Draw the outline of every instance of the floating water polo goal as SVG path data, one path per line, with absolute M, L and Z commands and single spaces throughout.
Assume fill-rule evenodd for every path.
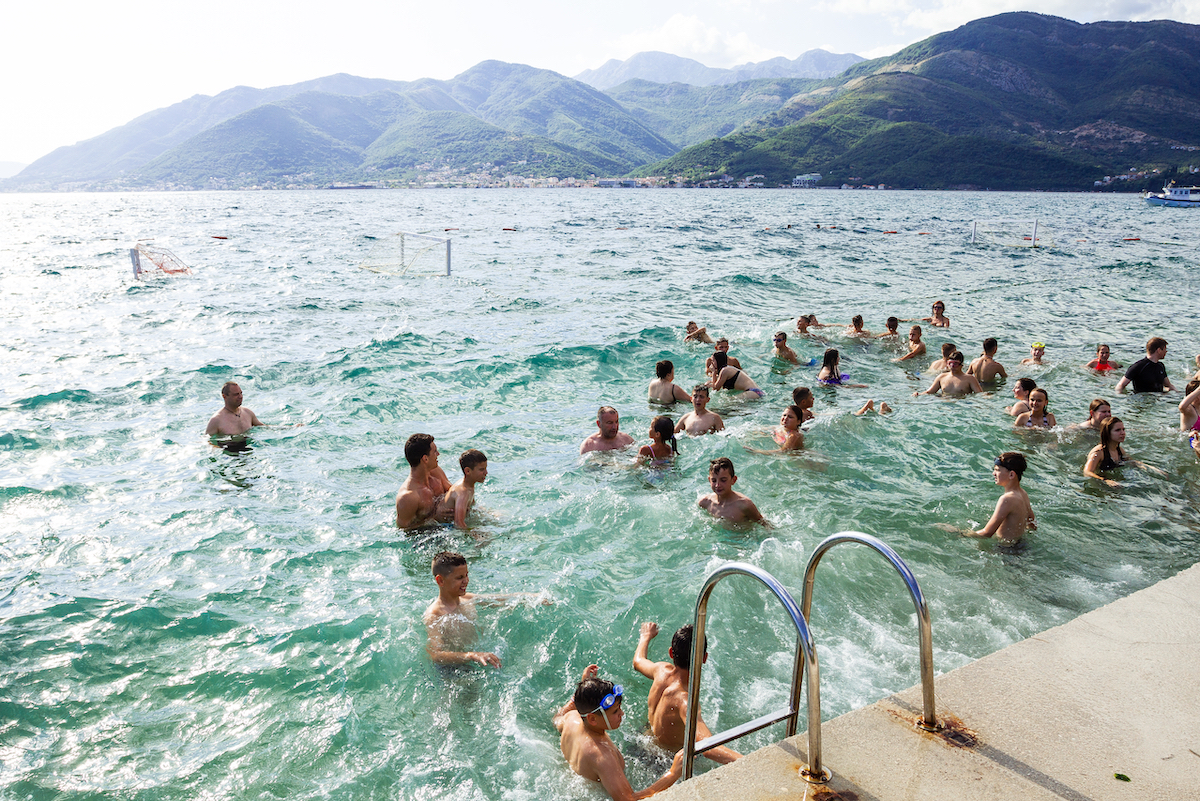
M 139 244 L 129 250 L 133 271 L 136 278 L 143 278 L 170 275 L 192 275 L 192 270 L 168 249 Z
M 1037 219 L 1031 220 L 995 219 L 974 221 L 972 225 L 971 244 L 986 244 L 1014 247 L 1051 247 L 1055 246 L 1051 231 Z
M 399 232 L 378 239 L 359 268 L 390 275 L 451 275 L 451 238 L 408 232 Z

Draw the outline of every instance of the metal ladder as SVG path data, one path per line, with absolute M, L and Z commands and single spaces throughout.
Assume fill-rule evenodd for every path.
M 769 573 L 748 563 L 732 562 L 722 566 L 708 576 L 698 596 L 694 617 L 683 769 L 683 779 L 691 779 L 696 755 L 781 721 L 787 721 L 787 737 L 796 735 L 799 712 L 799 701 L 804 675 L 808 675 L 807 704 L 808 766 L 799 772 L 808 783 L 821 784 L 828 782 L 832 774 L 822 766 L 819 668 L 815 645 L 807 624 L 811 608 L 815 571 L 822 558 L 832 548 L 843 543 L 856 543 L 868 546 L 886 558 L 901 575 L 916 608 L 920 640 L 920 665 L 923 694 L 923 714 L 918 726 L 927 731 L 936 730 L 931 630 L 928 608 L 917 581 L 903 559 L 891 548 L 875 537 L 860 532 L 844 531 L 826 538 L 812 552 L 805 571 L 802 605 L 798 608 L 789 592 Z M 756 579 L 774 593 L 791 619 L 797 631 L 797 644 L 788 706 L 697 742 L 696 732 L 699 715 L 699 692 L 704 653 L 704 633 L 709 598 L 717 583 L 732 575 L 746 575 Z

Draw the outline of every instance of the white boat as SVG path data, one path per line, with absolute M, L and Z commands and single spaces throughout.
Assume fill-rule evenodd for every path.
M 1158 193 L 1148 192 L 1144 194 L 1144 198 L 1149 205 L 1156 206 L 1181 207 L 1200 207 L 1200 187 L 1178 187 L 1172 182 L 1164 187 L 1163 191 Z

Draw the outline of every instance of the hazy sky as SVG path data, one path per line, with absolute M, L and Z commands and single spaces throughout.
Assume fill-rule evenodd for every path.
M 720 68 L 781 55 L 791 58 L 813 48 L 872 57 L 887 55 L 906 45 L 977 18 L 1035 6 L 1015 0 L 692 0 L 686 3 L 655 0 L 620 0 L 581 4 L 535 0 L 399 2 L 380 0 L 249 0 L 184 3 L 143 0 L 46 0 L 6 5 L 0 12 L 0 104 L 7 122 L 0 127 L 0 161 L 30 162 L 58 147 L 101 134 L 140 115 L 197 94 L 213 95 L 238 85 L 264 87 L 289 84 L 340 72 L 385 79 L 450 78 L 487 58 L 522 63 L 571 75 L 644 50 L 662 50 Z M 1080 21 L 1169 19 L 1200 24 L 1200 0 L 1040 0 L 1035 10 Z

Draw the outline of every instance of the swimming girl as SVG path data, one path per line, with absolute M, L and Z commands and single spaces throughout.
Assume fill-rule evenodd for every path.
M 828 386 L 840 386 L 856 388 L 867 388 L 864 384 L 848 383 L 849 375 L 839 371 L 840 354 L 837 349 L 831 348 L 826 350 L 823 359 L 823 364 L 818 375 L 818 382 Z
M 781 451 L 802 450 L 804 446 L 804 439 L 800 429 L 803 415 L 803 411 L 798 405 L 789 405 L 782 413 L 779 427 L 775 429 L 773 436 Z
M 1006 412 L 1012 416 L 1016 416 L 1029 411 L 1028 397 L 1030 392 L 1037 387 L 1036 383 L 1032 378 L 1024 377 L 1016 381 L 1013 388 L 1013 395 L 1018 401 L 1011 406 L 1006 407 Z
M 1089 406 L 1089 416 L 1087 420 L 1074 427 L 1079 428 L 1098 430 L 1100 425 L 1103 421 L 1111 416 L 1111 404 L 1105 400 L 1100 398 L 1095 398 Z
M 1036 388 L 1029 393 L 1028 398 L 1029 411 L 1018 415 L 1014 422 L 1014 428 L 1042 428 L 1049 429 L 1056 425 L 1055 416 L 1047 411 L 1048 399 L 1048 392 L 1042 388 Z
M 1127 458 L 1121 447 L 1121 443 L 1125 441 L 1125 427 L 1120 418 L 1109 417 L 1100 424 L 1100 443 L 1089 452 L 1087 460 L 1083 468 L 1083 474 L 1088 477 L 1097 479 L 1113 487 L 1120 486 L 1119 482 L 1100 475 L 1100 471 L 1111 471 L 1123 465 L 1130 465 L 1163 474 L 1163 472 L 1140 461 Z
M 1113 362 L 1109 360 L 1110 354 L 1110 347 L 1106 344 L 1099 344 L 1097 350 L 1095 358 L 1086 364 L 1085 368 L 1097 371 L 1103 373 L 1122 367 L 1120 363 Z
M 642 446 L 639 451 L 639 459 L 654 463 L 661 463 L 670 459 L 679 452 L 674 430 L 674 422 L 668 416 L 656 416 L 651 423 L 648 435 L 651 441 L 649 445 Z
M 727 353 L 718 350 L 712 357 L 714 364 L 711 385 L 714 389 L 723 389 L 741 391 L 744 398 L 765 398 L 765 393 L 751 380 L 747 374 L 736 367 L 730 365 Z
M 1180 417 L 1180 430 L 1200 432 L 1200 380 L 1192 379 L 1185 387 L 1186 395 L 1178 406 Z

